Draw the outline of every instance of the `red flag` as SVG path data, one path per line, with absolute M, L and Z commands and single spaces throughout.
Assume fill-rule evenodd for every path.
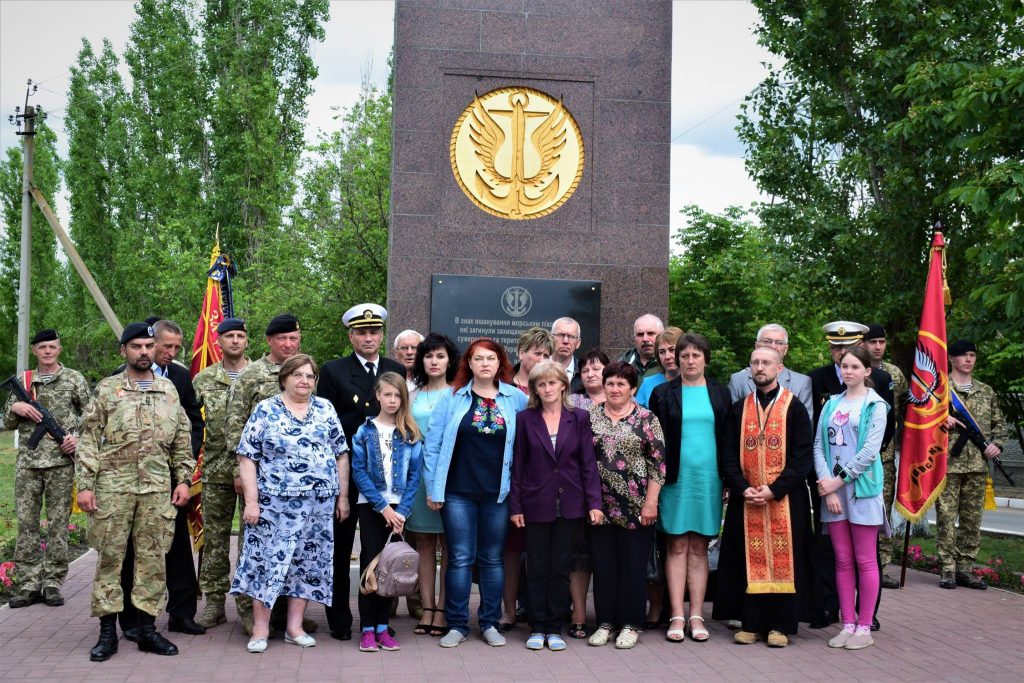
M 211 271 L 207 273 L 207 285 L 194 338 L 190 371 L 193 378 L 205 368 L 220 361 L 223 355 L 221 349 L 215 342 L 218 336 L 217 327 L 223 320 L 221 282 L 209 276 L 220 254 L 219 244 L 212 249 L 210 264 Z M 201 449 L 190 484 L 191 497 L 188 513 L 188 524 L 194 551 L 199 552 L 204 543 L 201 495 L 202 488 L 201 477 L 203 453 Z
M 899 465 L 895 506 L 904 517 L 913 522 L 920 520 L 942 491 L 946 479 L 948 439 L 945 423 L 949 413 L 949 395 L 945 311 L 948 295 L 944 280 L 944 241 L 941 233 L 936 233 L 933 239 L 929 270 L 914 362 L 909 382 L 909 392 Z

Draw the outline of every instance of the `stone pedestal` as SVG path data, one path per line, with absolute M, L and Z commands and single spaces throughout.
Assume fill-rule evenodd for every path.
M 397 0 L 396 17 L 392 199 L 388 286 L 389 330 L 392 335 L 405 328 L 429 331 L 431 276 L 437 273 L 601 281 L 601 339 L 583 339 L 582 350 L 598 345 L 608 351 L 623 351 L 631 342 L 633 319 L 648 311 L 666 318 L 668 293 L 671 34 L 672 6 L 668 0 Z M 552 213 L 528 220 L 510 220 L 482 211 L 455 181 L 450 154 L 454 126 L 476 95 L 512 86 L 534 88 L 562 101 L 578 125 L 585 151 L 584 171 L 572 196 Z

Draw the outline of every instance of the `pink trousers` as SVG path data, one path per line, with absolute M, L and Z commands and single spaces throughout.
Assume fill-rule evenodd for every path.
M 868 627 L 872 624 L 873 612 L 880 586 L 880 581 L 876 548 L 879 529 L 877 525 L 857 525 L 844 520 L 828 523 L 828 530 L 831 538 L 836 560 L 836 583 L 842 623 Z M 856 614 L 856 595 L 858 591 L 861 597 L 861 604 L 864 610 L 860 615 Z

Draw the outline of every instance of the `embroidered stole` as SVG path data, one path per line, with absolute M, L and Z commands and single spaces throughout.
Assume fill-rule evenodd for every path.
M 743 504 L 747 586 L 747 594 L 795 593 L 793 546 L 789 501 L 787 496 L 780 500 L 773 500 L 764 506 Z M 786 416 L 793 397 L 793 393 L 783 387 L 764 417 L 754 393 L 748 395 L 744 403 L 740 449 L 740 465 L 747 482 L 754 487 L 772 484 L 784 469 L 786 462 Z

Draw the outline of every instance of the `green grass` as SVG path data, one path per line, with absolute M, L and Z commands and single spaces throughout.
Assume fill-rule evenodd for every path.
M 1024 538 L 1017 537 L 982 534 L 981 546 L 975 561 L 980 564 L 985 564 L 991 559 L 1001 558 L 1013 571 L 1024 572 Z M 935 538 L 919 538 L 913 537 L 910 545 L 920 545 L 924 554 L 929 555 L 937 554 Z
M 16 452 L 13 446 L 14 433 L 10 431 L 0 431 L 0 562 L 11 559 L 8 555 L 13 553 L 13 542 L 17 535 L 17 525 L 14 501 L 14 491 Z M 87 517 L 84 513 L 72 514 L 71 522 L 83 527 L 87 521 Z

